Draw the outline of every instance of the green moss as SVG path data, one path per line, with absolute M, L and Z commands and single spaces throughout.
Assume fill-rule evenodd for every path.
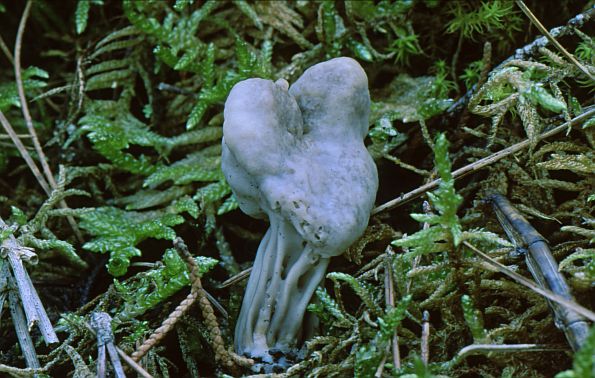
M 480 358 L 457 360 L 455 354 L 470 343 L 540 343 L 558 335 L 543 299 L 485 268 L 461 242 L 468 241 L 523 274 L 529 276 L 483 199 L 494 189 L 504 193 L 548 241 L 579 303 L 587 304 L 592 296 L 595 267 L 592 215 L 595 117 L 541 142 L 540 133 L 591 109 L 593 82 L 551 46 L 519 50 L 537 36 L 513 1 L 331 1 L 224 1 L 206 0 L 146 1 L 79 1 L 64 5 L 42 0 L 33 3 L 22 46 L 23 83 L 34 125 L 51 170 L 66 166 L 56 177 L 58 186 L 47 199 L 12 141 L 0 131 L 0 214 L 11 226 L 0 238 L 12 234 L 34 249 L 42 262 L 31 271 L 35 281 L 56 279 L 99 294 L 76 314 L 64 315 L 62 329 L 70 332 L 68 356 L 92 371 L 97 349 L 84 325 L 85 315 L 94 310 L 108 311 L 118 322 L 115 332 L 120 347 L 131 353 L 135 342 L 157 328 L 181 299 L 176 293 L 189 284 L 185 263 L 169 247 L 174 237 L 184 237 L 203 272 L 203 285 L 230 314 L 220 327 L 228 347 L 243 292 L 242 284 L 216 289 L 229 276 L 250 266 L 261 226 L 243 216 L 220 169 L 223 104 L 234 83 L 249 77 L 295 80 L 307 67 L 333 56 L 350 56 L 358 59 L 367 72 L 373 101 L 367 145 L 380 170 L 380 199 L 386 200 L 440 178 L 436 189 L 391 211 L 372 216 L 371 227 L 345 260 L 337 258 L 309 310 L 322 320 L 321 335 L 305 342 L 306 359 L 290 369 L 298 376 L 370 376 L 383 369 L 384 375 L 429 376 L 433 374 L 501 376 L 544 376 L 572 363 L 568 355 L 484 355 Z M 210 349 L 206 326 L 191 308 L 190 316 L 176 325 L 180 344 L 167 342 L 151 351 L 145 367 L 155 376 L 186 374 L 215 375 L 219 368 Z M 550 13 L 541 10 L 539 1 L 525 1 L 547 27 L 562 25 L 558 39 L 588 70 L 593 70 L 593 45 L 587 16 L 573 21 L 573 29 L 564 26 L 585 4 L 563 0 Z M 41 160 L 29 137 L 10 63 L 0 69 L 0 108 L 36 163 Z M 459 179 L 453 171 L 528 138 L 530 146 Z M 2 59 L 9 63 L 21 10 L 0 6 L 7 19 Z M 431 312 L 430 365 L 420 362 L 422 313 Z M 589 370 L 588 345 L 574 355 L 573 369 L 559 376 L 583 377 Z M 401 369 L 396 369 L 390 349 L 395 328 L 401 344 Z M 72 372 L 72 364 L 56 351 L 50 357 L 57 370 Z M 56 303 L 56 313 L 78 301 L 78 296 L 66 305 L 48 289 L 48 303 Z M 0 353 L 2 366 L 19 364 L 13 353 Z M 93 253 L 106 253 L 109 278 L 106 282 L 102 259 Z M 485 41 L 494 44 L 493 54 L 481 54 Z M 16 343 L 9 334 L 2 334 L 3 346 Z M 65 217 L 74 216 L 75 227 Z

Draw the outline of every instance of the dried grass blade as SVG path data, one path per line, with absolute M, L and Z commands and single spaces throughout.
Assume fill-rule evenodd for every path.
M 477 254 L 482 259 L 494 267 L 499 271 L 516 281 L 550 300 L 560 304 L 584 316 L 591 321 L 595 321 L 595 313 L 580 305 L 574 302 L 560 296 L 546 289 L 540 287 L 532 281 L 511 270 L 502 264 L 496 261 L 486 254 L 468 242 L 463 240 L 463 244 Z
M 9 122 L 0 110 L 0 122 L 7 133 L 10 137 L 13 143 L 23 158 L 44 191 L 48 196 L 51 194 L 51 190 L 48 184 L 43 175 L 37 166 L 35 162 L 21 141 Z
M 531 145 L 532 141 L 528 139 L 518 143 L 456 170 L 451 173 L 455 179 L 477 171 L 525 148 Z M 373 215 L 385 211 L 391 210 L 422 195 L 428 191 L 433 189 L 438 186 L 441 180 L 437 179 L 421 186 L 413 190 L 383 204 L 373 209 L 371 213 Z M 570 127 L 579 123 L 585 121 L 595 114 L 595 107 L 562 124 L 552 129 L 537 136 L 535 140 L 537 142 L 566 130 Z
M 28 131 L 31 137 L 34 146 L 39 158 L 44 174 L 52 189 L 56 189 L 57 185 L 44 153 L 33 125 L 32 118 L 27 103 L 21 72 L 21 57 L 22 39 L 32 4 L 32 0 L 28 0 L 25 9 L 21 18 L 16 38 L 14 56 L 14 69 L 18 93 L 22 111 Z M 82 234 L 76 222 L 72 216 L 68 215 L 67 219 L 75 235 L 81 244 L 84 240 Z M 64 209 L 69 209 L 66 203 L 63 199 L 59 205 Z M 46 192 L 49 196 L 49 192 L 46 189 Z
M 530 10 L 522 0 L 516 0 L 516 2 L 519 7 L 523 12 L 537 28 L 559 51 L 588 77 L 593 81 L 595 81 L 595 77 L 591 74 L 587 68 L 585 67 L 557 41 Z

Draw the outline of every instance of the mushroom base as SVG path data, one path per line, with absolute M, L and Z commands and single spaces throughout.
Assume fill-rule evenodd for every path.
M 269 365 L 284 368 L 290 364 L 291 356 L 297 356 L 299 347 L 306 337 L 312 336 L 312 321 L 304 321 L 305 311 L 315 290 L 323 278 L 329 262 L 329 258 L 322 257 L 302 238 L 290 222 L 279 217 L 271 217 L 271 225 L 260 243 L 246 290 L 235 331 L 235 346 L 237 353 L 250 357 Z

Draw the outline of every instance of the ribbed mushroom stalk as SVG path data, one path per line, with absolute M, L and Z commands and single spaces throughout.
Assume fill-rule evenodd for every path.
M 238 352 L 272 364 L 279 353 L 286 356 L 295 353 L 305 336 L 304 312 L 316 288 L 322 282 L 330 257 L 339 255 L 364 232 L 373 206 L 378 184 L 376 168 L 363 143 L 368 127 L 370 101 L 365 72 L 355 60 L 348 58 L 336 58 L 309 68 L 290 88 L 284 79 L 276 82 L 260 79 L 249 79 L 236 84 L 225 103 L 222 169 L 243 211 L 253 217 L 269 219 L 270 226 L 259 246 L 236 326 L 235 347 Z

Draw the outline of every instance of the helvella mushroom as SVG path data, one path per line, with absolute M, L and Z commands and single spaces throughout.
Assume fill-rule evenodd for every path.
M 378 180 L 376 167 L 363 142 L 369 127 L 370 99 L 366 74 L 359 64 L 351 58 L 341 57 L 311 66 L 290 88 L 286 80 L 247 79 L 235 85 L 225 103 L 222 169 L 243 211 L 250 216 L 269 220 L 270 226 L 259 246 L 235 328 L 235 348 L 238 353 L 257 359 L 262 363 L 280 366 L 287 365 L 287 356 L 295 356 L 298 349 L 310 332 L 310 322 L 305 317 L 306 308 L 323 278 L 331 257 L 342 254 L 365 230 L 378 188 Z

